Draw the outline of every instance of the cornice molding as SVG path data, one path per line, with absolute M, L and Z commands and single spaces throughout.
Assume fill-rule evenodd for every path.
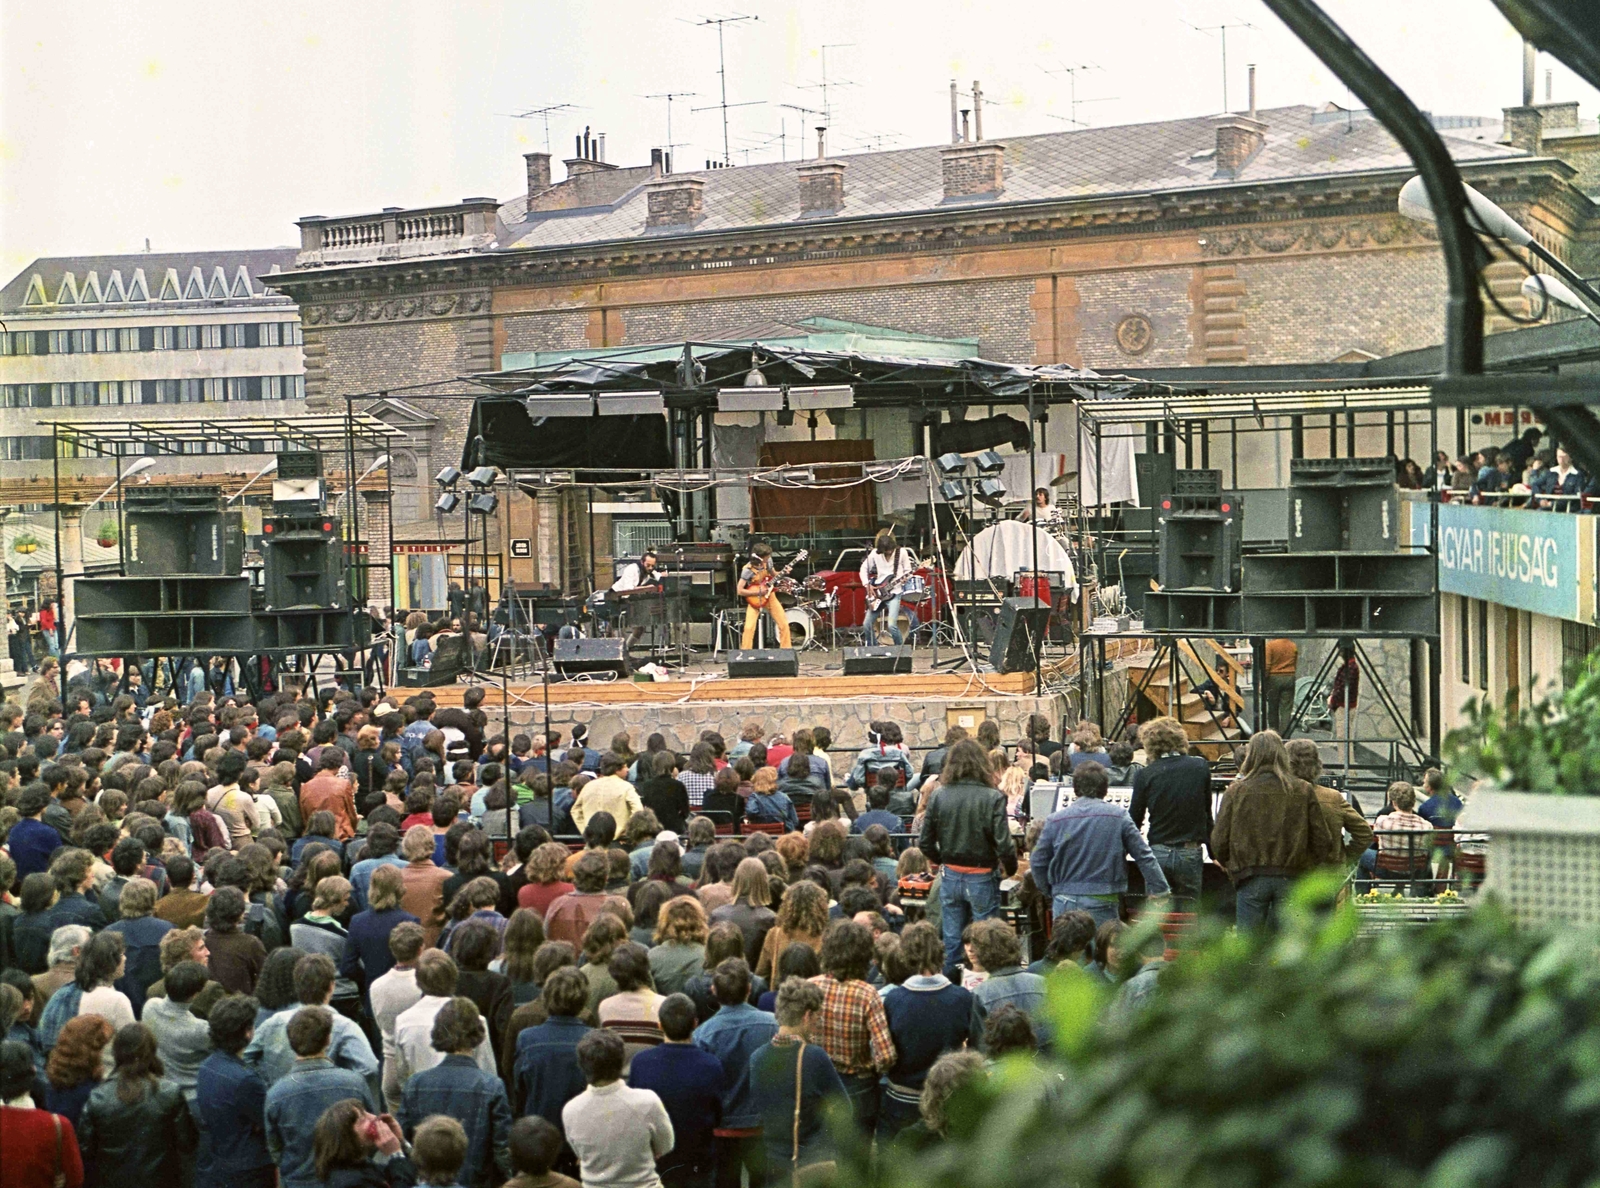
M 744 230 L 634 239 L 524 251 L 509 251 L 277 274 L 274 285 L 300 302 L 308 326 L 488 315 L 490 290 L 834 261 L 858 257 L 944 252 L 1098 238 L 1208 231 L 1203 256 L 1234 256 L 1250 252 L 1331 251 L 1433 242 L 1432 231 L 1395 216 L 1395 197 L 1410 171 L 1390 170 L 1378 173 L 1100 199 L 1021 203 L 859 219 L 832 219 Z M 1472 183 L 1504 202 L 1539 203 L 1572 228 L 1595 222 L 1595 206 L 1567 182 L 1572 169 L 1556 159 L 1492 161 L 1463 169 Z

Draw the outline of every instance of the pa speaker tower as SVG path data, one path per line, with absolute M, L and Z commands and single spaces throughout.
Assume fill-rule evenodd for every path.
M 990 665 L 1001 674 L 1034 669 L 1046 634 L 1051 607 L 1041 602 L 1036 606 L 1034 598 L 1010 597 L 1003 600 L 990 655 Z

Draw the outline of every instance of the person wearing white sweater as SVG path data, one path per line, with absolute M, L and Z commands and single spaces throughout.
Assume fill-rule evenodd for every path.
M 626 1048 L 620 1035 L 601 1027 L 586 1034 L 578 1043 L 576 1056 L 589 1087 L 563 1107 L 562 1120 L 568 1143 L 579 1158 L 583 1188 L 660 1188 L 661 1184 L 655 1162 L 670 1152 L 676 1143 L 673 1128 L 664 1105 L 654 1091 L 631 1088 L 621 1080 Z

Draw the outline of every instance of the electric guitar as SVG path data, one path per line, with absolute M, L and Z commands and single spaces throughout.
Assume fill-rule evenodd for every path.
M 897 579 L 891 575 L 878 584 L 867 588 L 866 599 L 866 606 L 869 612 L 874 612 L 886 603 L 890 601 L 906 587 L 917 580 L 919 576 L 915 568 Z
M 771 571 L 761 577 L 752 587 L 748 588 L 744 598 L 748 606 L 760 609 L 765 604 L 775 584 L 782 578 L 788 575 L 796 565 L 808 558 L 808 550 L 801 550 L 781 570 Z

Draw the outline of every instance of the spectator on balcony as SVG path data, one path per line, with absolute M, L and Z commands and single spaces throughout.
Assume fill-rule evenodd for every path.
M 1454 492 L 1465 492 L 1471 487 L 1476 475 L 1476 466 L 1473 458 L 1463 455 L 1455 460 L 1449 482 L 1449 489 Z
M 1556 465 L 1550 473 L 1549 494 L 1554 498 L 1540 502 L 1542 506 L 1561 512 L 1574 512 L 1578 510 L 1579 497 L 1588 485 L 1588 476 L 1573 466 L 1570 454 L 1564 449 L 1558 448 L 1556 452 Z
M 1498 496 L 1509 490 L 1515 480 L 1512 471 L 1512 459 L 1506 455 L 1498 455 L 1494 465 L 1483 470 L 1469 491 L 1469 495 L 1476 501 L 1483 496 Z M 1484 502 L 1499 504 L 1502 500 L 1493 498 Z
M 1534 454 L 1543 435 L 1542 430 L 1536 427 L 1529 427 L 1519 436 L 1500 449 L 1501 458 L 1509 458 L 1514 472 L 1520 474 Z

